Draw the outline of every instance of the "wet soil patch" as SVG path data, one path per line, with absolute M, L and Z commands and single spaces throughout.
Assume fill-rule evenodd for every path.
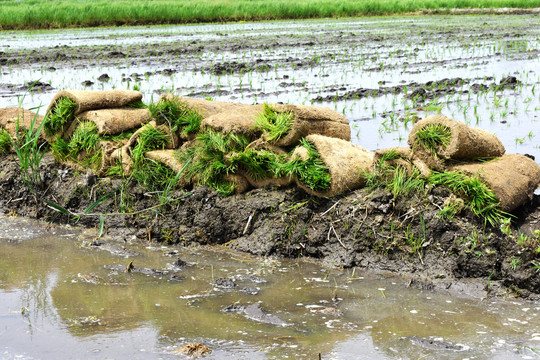
M 404 94 L 406 98 L 415 100 L 421 102 L 458 93 L 461 94 L 484 92 L 490 90 L 501 91 L 507 89 L 514 89 L 519 85 L 519 81 L 513 76 L 508 76 L 497 82 L 474 82 L 474 80 L 458 78 L 446 79 L 421 83 L 411 82 L 411 83 L 387 87 L 382 86 L 377 89 L 360 88 L 355 90 L 347 91 L 345 93 L 338 95 L 319 96 L 313 99 L 314 102 L 327 102 L 370 97 L 382 96 L 390 94 Z M 344 87 L 330 87 L 326 90 L 330 92 L 338 92 L 347 89 Z M 381 86 L 386 82 L 382 81 Z M 469 89 L 464 87 L 469 85 Z

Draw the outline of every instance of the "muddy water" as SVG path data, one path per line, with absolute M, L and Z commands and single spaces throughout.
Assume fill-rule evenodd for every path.
M 212 349 L 209 359 L 316 359 L 321 352 L 321 359 L 412 359 L 437 357 L 447 359 L 529 359 L 540 355 L 540 305 L 512 300 L 488 300 L 409 288 L 405 279 L 377 274 L 328 269 L 315 262 L 262 258 L 211 248 L 162 247 L 155 244 L 134 243 L 129 239 L 122 243 L 95 238 L 75 228 L 60 228 L 23 219 L 1 217 L 0 222 L 0 359 L 110 358 L 165 359 L 185 358 L 177 352 L 186 343 L 202 342 Z M 233 313 L 222 311 L 229 305 L 245 306 L 259 303 L 265 315 L 247 312 Z M 130 273 L 125 271 L 131 262 L 134 267 Z

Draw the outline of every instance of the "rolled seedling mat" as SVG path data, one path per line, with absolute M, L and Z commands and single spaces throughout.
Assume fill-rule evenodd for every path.
M 172 170 L 177 174 L 184 169 L 184 164 L 179 160 L 179 156 L 178 150 L 167 149 L 165 150 L 155 150 L 145 153 L 146 158 L 163 164 Z M 188 181 L 184 180 L 186 179 L 180 175 L 176 184 L 177 186 L 184 187 L 190 185 Z
M 288 153 L 286 150 L 281 147 L 275 145 L 267 142 L 261 139 L 257 139 L 252 142 L 246 146 L 246 150 L 265 150 L 270 151 L 278 155 L 287 155 Z
M 441 115 L 434 115 L 426 118 L 416 123 L 410 133 L 408 139 L 408 144 L 415 152 L 422 147 L 418 132 L 426 129 L 426 127 L 437 125 L 450 131 L 450 137 L 446 145 L 438 145 L 434 146 L 434 153 L 431 154 L 432 157 L 437 157 L 444 160 L 448 159 L 461 160 L 471 160 L 479 158 L 494 157 L 500 157 L 505 153 L 505 149 L 502 143 L 494 134 L 482 129 L 471 127 L 465 124 L 451 119 Z M 422 149 L 428 152 L 431 150 Z
M 291 185 L 295 181 L 293 176 L 271 177 L 267 177 L 259 179 L 255 179 L 248 173 L 241 170 L 237 172 L 244 177 L 253 188 L 263 188 L 268 186 L 272 186 L 283 187 Z
M 170 128 L 166 125 L 162 124 L 163 125 L 157 125 L 155 121 L 151 121 L 139 128 L 129 139 L 126 145 L 127 148 L 131 148 L 136 145 L 138 139 L 141 133 L 145 131 L 147 126 L 153 127 L 167 134 L 168 140 L 167 145 L 166 143 L 165 149 L 174 149 L 180 147 L 179 139 L 177 135 L 171 132 Z
M 444 160 L 437 157 L 425 150 L 421 148 L 417 148 L 412 151 L 412 160 L 416 167 L 420 169 L 427 169 L 422 172 L 422 174 L 426 173 L 429 175 L 432 171 L 432 170 L 440 172 L 444 172 L 446 168 Z
M 63 98 L 71 99 L 75 104 L 71 118 L 65 120 L 65 124 L 59 132 L 63 134 L 64 132 L 68 130 L 72 122 L 76 116 L 86 111 L 100 109 L 124 107 L 132 103 L 138 102 L 142 100 L 142 93 L 138 91 L 126 90 L 88 91 L 90 90 L 63 90 L 54 95 L 47 110 L 46 116 L 52 113 L 57 105 L 58 101 Z
M 149 110 L 145 108 L 135 108 L 123 107 L 125 108 L 102 109 L 86 111 L 77 115 L 75 120 L 66 131 L 63 136 L 66 139 L 72 135 L 79 122 L 86 121 L 90 121 L 96 124 L 99 135 L 117 135 L 141 126 L 151 120 L 151 115 Z
M 241 194 L 249 190 L 250 189 L 250 185 L 246 178 L 240 174 L 234 173 L 236 174 L 227 174 L 223 175 L 222 180 L 228 182 L 234 183 L 236 186 L 235 190 L 235 194 Z
M 351 136 L 351 132 L 348 120 L 340 114 L 326 107 L 320 107 L 301 105 L 294 105 L 274 104 L 270 106 L 272 110 L 278 113 L 285 113 L 289 112 L 294 115 L 290 130 L 283 136 L 276 140 L 270 140 L 267 135 L 263 133 L 262 139 L 275 145 L 284 147 L 297 145 L 300 139 L 313 134 L 322 135 L 329 137 L 350 141 Z
M 253 140 L 257 138 L 261 135 L 260 131 L 256 129 L 256 117 L 262 110 L 262 105 L 243 105 L 243 106 L 221 112 L 202 119 L 201 128 L 203 131 L 209 128 L 224 134 L 239 134 L 247 136 Z
M 373 163 L 373 167 L 374 171 L 377 171 L 381 160 L 385 158 L 388 154 L 392 153 L 394 156 L 385 161 L 385 164 L 391 167 L 395 167 L 400 166 L 405 169 L 408 175 L 412 174 L 414 170 L 414 166 L 412 162 L 412 156 L 410 148 L 404 147 L 396 147 L 394 148 L 382 149 L 375 151 L 374 156 Z
M 214 115 L 228 111 L 236 111 L 241 112 L 252 105 L 237 103 L 216 101 L 201 99 L 185 97 L 176 96 L 172 94 L 164 94 L 160 97 L 159 101 L 175 101 L 184 103 L 190 108 L 195 111 L 199 112 L 203 118 L 207 118 Z
M 324 191 L 318 191 L 310 189 L 297 178 L 296 182 L 298 186 L 310 194 L 320 197 L 331 197 L 345 192 L 363 187 L 365 183 L 364 173 L 372 171 L 373 163 L 374 153 L 360 146 L 352 144 L 351 142 L 340 139 L 319 135 L 309 135 L 305 139 L 313 145 L 328 169 L 331 177 L 330 188 Z M 307 150 L 300 145 L 291 156 L 291 160 L 297 156 L 304 160 L 308 158 Z
M 448 171 L 458 171 L 470 176 L 474 175 L 479 177 L 494 193 L 500 201 L 500 208 L 504 211 L 508 212 L 515 209 L 533 197 L 534 192 L 540 185 L 540 166 L 533 160 L 525 156 L 517 154 L 508 154 L 499 158 L 485 162 L 478 162 L 448 166 Z
M 9 107 L 7 108 L 0 108 L 0 128 L 4 129 L 9 133 L 11 137 L 16 137 L 17 125 L 20 130 L 28 130 L 32 125 L 34 121 L 33 128 L 35 131 L 40 125 L 43 117 L 29 110 L 24 109 L 19 107 Z
M 142 100 L 142 93 L 138 91 L 128 90 L 108 90 L 102 91 L 80 90 L 63 90 L 54 95 L 47 110 L 48 113 L 54 108 L 59 98 L 66 97 L 75 102 L 77 106 L 74 111 L 74 116 L 86 111 L 98 109 L 123 107 L 131 103 L 137 102 Z

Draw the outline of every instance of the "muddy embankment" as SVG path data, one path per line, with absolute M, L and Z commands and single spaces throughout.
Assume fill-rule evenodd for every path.
M 263 256 L 309 257 L 320 258 L 329 266 L 358 267 L 384 273 L 389 272 L 405 275 L 406 285 L 426 289 L 443 289 L 479 296 L 518 296 L 540 299 L 540 273 L 534 265 L 540 263 L 536 231 L 540 229 L 540 196 L 536 195 L 534 199 L 514 211 L 511 236 L 487 225 L 466 209 L 450 220 L 444 220 L 437 216 L 450 194 L 445 188 L 432 187 L 425 194 L 404 198 L 396 198 L 385 190 L 362 189 L 332 198 L 315 198 L 296 187 L 282 188 L 271 187 L 252 190 L 243 194 L 224 197 L 208 187 L 197 187 L 190 190 L 175 190 L 168 194 L 169 200 L 161 204 L 155 195 L 134 183 L 127 183 L 121 179 L 99 178 L 91 172 L 79 173 L 54 161 L 47 153 L 39 167 L 40 180 L 31 192 L 21 177 L 18 160 L 12 155 L 0 157 L 0 211 L 6 214 L 31 217 L 58 224 L 70 223 L 85 227 L 95 227 L 97 233 L 103 218 L 104 241 L 124 241 L 136 238 L 143 242 L 152 241 L 189 246 L 218 244 L 222 246 Z M 73 212 L 67 215 L 50 206 L 53 202 Z

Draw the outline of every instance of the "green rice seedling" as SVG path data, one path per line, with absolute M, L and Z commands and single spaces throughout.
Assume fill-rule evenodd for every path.
M 300 145 L 307 149 L 308 156 L 308 160 L 305 161 L 299 158 L 296 158 L 286 163 L 282 164 L 278 163 L 275 171 L 277 176 L 287 176 L 296 175 L 299 180 L 308 188 L 315 191 L 324 191 L 329 189 L 331 184 L 331 176 L 329 170 L 320 156 L 315 147 L 315 146 L 305 139 L 301 139 Z
M 238 162 L 231 162 L 226 155 L 230 154 L 243 152 L 250 141 L 246 136 L 233 134 L 225 135 L 219 132 L 210 130 L 198 136 L 195 144 L 180 153 L 179 158 L 180 162 L 187 164 L 190 162 L 184 169 L 184 177 L 189 181 L 198 184 L 205 184 L 214 187 L 220 194 L 228 194 L 236 189 L 231 184 L 222 180 L 223 175 L 235 172 L 239 166 Z
M 425 150 L 429 152 L 434 156 L 436 156 L 436 151 L 440 148 L 444 148 L 450 144 L 451 136 L 451 132 L 450 128 L 444 125 L 440 124 L 428 124 L 417 132 L 416 137 L 416 144 Z
M 76 158 L 79 153 L 83 151 L 89 153 L 93 151 L 98 147 L 99 141 L 99 136 L 96 124 L 90 121 L 80 122 L 75 130 L 68 144 L 68 157 Z
M 366 179 L 366 186 L 372 188 L 384 188 L 390 191 L 394 195 L 394 199 L 400 196 L 407 196 L 413 193 L 417 193 L 422 191 L 425 189 L 427 182 L 421 176 L 418 170 L 415 168 L 411 174 L 408 174 L 407 169 L 400 165 L 393 165 L 388 162 L 401 158 L 399 153 L 391 150 L 384 154 L 377 163 L 374 171 L 370 173 L 364 171 L 364 175 Z
M 67 160 L 75 162 L 85 167 L 89 167 L 96 170 L 100 167 L 102 150 L 99 147 L 100 138 L 98 132 L 97 127 L 94 122 L 85 121 L 87 122 L 82 122 L 78 125 L 69 141 L 64 140 L 60 135 L 50 142 L 50 147 L 53 154 L 56 158 L 63 161 Z
M 41 185 L 41 175 L 39 171 L 39 167 L 45 153 L 42 149 L 44 144 L 40 142 L 40 137 L 44 124 L 43 120 L 36 128 L 37 113 L 32 120 L 28 129 L 20 129 L 18 120 L 16 126 L 16 137 L 11 139 L 11 145 L 15 152 L 19 161 L 19 166 L 21 173 L 21 177 L 31 192 L 36 192 L 38 187 Z M 22 100 L 21 98 L 19 105 L 21 107 Z
M 188 107 L 185 102 L 164 99 L 155 104 L 150 104 L 148 107 L 152 115 L 152 118 L 159 124 L 167 124 L 173 132 L 181 131 L 182 134 L 194 134 L 199 132 L 202 119 L 202 115 L 198 112 Z
M 449 198 L 449 200 L 445 201 L 445 205 L 444 206 L 439 212 L 437 215 L 440 219 L 445 220 L 452 220 L 455 216 L 457 214 L 462 210 L 464 204 L 462 199 L 456 198 Z
M 10 135 L 5 129 L 1 128 L 0 129 L 0 155 L 2 155 L 6 154 L 10 152 L 12 147 L 12 140 Z
M 44 123 L 43 127 L 47 135 L 51 136 L 57 134 L 67 122 L 73 119 L 75 110 L 77 108 L 77 104 L 71 99 L 67 97 L 60 97 L 57 101 L 55 106 L 52 111 L 45 116 Z
M 159 162 L 148 159 L 144 159 L 136 168 L 136 169 L 133 173 L 133 178 L 140 184 L 152 191 L 160 191 L 168 186 L 169 183 L 174 179 L 176 175 L 172 169 Z
M 145 153 L 149 151 L 160 149 L 164 149 L 170 140 L 169 135 L 153 126 L 149 125 L 145 125 L 142 130 L 141 130 L 137 139 L 137 143 L 131 151 L 131 153 L 135 166 L 139 163 L 143 161 Z
M 69 151 L 69 143 L 63 139 L 59 134 L 55 139 L 49 142 L 51 151 L 53 155 L 56 159 L 63 160 L 67 160 L 68 155 Z
M 329 0 L 324 0 L 308 4 L 296 1 L 277 1 L 263 0 L 255 2 L 251 0 L 240 0 L 233 3 L 199 2 L 195 3 L 184 0 L 151 1 L 147 0 L 137 2 L 120 0 L 114 2 L 99 0 L 93 2 L 94 6 L 88 9 L 86 1 L 67 0 L 63 2 L 30 2 L 22 7 L 17 0 L 2 0 L 3 11 L 0 15 L 0 25 L 4 30 L 73 27 L 102 26 L 113 26 L 120 23 L 126 25 L 186 23 L 265 20 L 312 18 L 333 18 L 347 16 L 385 15 L 409 13 L 428 9 L 445 12 L 454 7 L 463 8 L 501 8 L 509 5 L 508 0 L 466 0 L 450 2 L 441 0 L 422 2 L 406 0 L 381 0 L 376 3 L 368 1 L 347 0 L 339 3 Z M 538 6 L 537 0 L 521 0 L 511 2 L 512 7 L 531 8 Z M 512 46 L 512 51 L 522 51 L 528 46 L 525 41 Z M 475 50 L 467 46 L 470 52 Z M 82 12 L 85 16 L 81 17 Z
M 476 176 L 469 176 L 459 172 L 446 172 L 440 173 L 436 172 L 429 176 L 428 180 L 435 185 L 441 185 L 446 187 L 455 194 L 463 198 L 467 206 L 472 210 L 474 214 L 481 217 L 487 222 L 494 226 L 500 225 L 509 214 L 506 213 L 499 208 L 499 201 L 495 194 Z
M 253 179 L 259 180 L 264 178 L 275 177 L 278 170 L 286 161 L 286 156 L 276 154 L 270 151 L 264 150 L 255 151 L 253 150 L 247 150 L 233 155 L 229 160 L 232 166 L 243 168 Z
M 168 134 L 150 125 L 145 125 L 143 129 L 139 134 L 136 145 L 131 150 L 131 154 L 133 161 L 133 170 L 132 177 L 140 184 L 146 188 L 152 190 L 162 189 L 175 175 L 173 171 L 161 163 L 145 158 L 144 154 L 149 151 L 160 149 L 164 149 L 167 144 L 170 140 Z M 109 173 L 117 173 L 119 169 L 113 168 L 109 169 Z
M 237 184 L 233 182 L 229 181 L 225 181 L 221 180 L 223 181 L 209 182 L 209 185 L 213 187 L 220 195 L 224 196 L 228 196 L 232 194 L 236 191 L 237 187 Z
M 120 162 L 117 162 L 117 163 L 111 166 L 107 169 L 106 175 L 112 177 L 123 177 L 124 173 L 122 165 Z
M 263 106 L 264 110 L 256 119 L 256 128 L 260 130 L 265 134 L 268 141 L 275 141 L 280 139 L 290 131 L 294 120 L 294 114 L 291 112 L 277 112 L 269 105 L 266 102 Z

